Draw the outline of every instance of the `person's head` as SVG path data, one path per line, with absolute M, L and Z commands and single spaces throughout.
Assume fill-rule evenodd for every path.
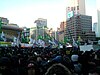
M 89 75 L 100 75 L 100 66 L 97 67 L 89 72 Z
M 42 57 L 38 56 L 40 57 L 37 57 L 37 62 L 38 62 L 42 61 Z
M 55 64 L 53 64 L 49 69 L 48 67 L 47 73 L 46 71 L 45 75 L 72 75 L 69 69 L 63 65 L 59 63 Z
M 100 74 L 94 73 L 89 73 L 89 75 L 98 75 Z
M 35 67 L 34 63 L 29 63 L 28 66 L 28 75 L 35 75 Z
M 78 57 L 80 56 L 76 55 L 72 55 L 71 58 L 72 61 L 74 62 L 78 61 Z
M 1 57 L 0 60 L 0 73 L 6 73 L 7 70 L 10 70 L 10 62 L 9 58 L 5 57 Z

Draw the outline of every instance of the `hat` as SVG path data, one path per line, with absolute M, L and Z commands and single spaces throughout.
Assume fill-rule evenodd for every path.
M 1 57 L 0 60 L 0 66 L 9 66 L 10 65 L 10 61 L 9 58 L 5 57 Z
M 72 55 L 71 58 L 72 61 L 75 62 L 73 61 L 78 61 L 78 57 L 80 56 L 77 55 Z
M 58 62 L 62 62 L 62 57 L 61 56 L 57 56 L 52 60 Z

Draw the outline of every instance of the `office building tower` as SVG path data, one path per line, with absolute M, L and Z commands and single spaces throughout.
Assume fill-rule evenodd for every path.
M 97 0 L 97 14 L 98 22 L 97 26 L 98 30 L 97 28 L 98 37 L 100 37 L 100 0 Z
M 93 32 L 92 31 L 92 17 L 91 16 L 81 15 L 77 15 L 72 17 L 68 20 L 67 21 L 67 25 L 66 29 L 67 33 L 66 36 L 70 39 L 75 38 L 73 39 L 78 40 L 79 36 L 80 37 L 82 38 L 80 39 L 87 40 L 89 39 L 94 40 L 95 33 Z
M 7 18 L 1 17 L 0 16 L 0 21 L 2 24 L 3 25 L 8 25 L 9 24 L 9 20 Z
M 39 18 L 35 21 L 36 25 L 36 38 L 37 40 L 40 35 L 43 39 L 44 38 L 45 30 L 47 27 L 47 19 Z
M 69 0 L 69 5 L 67 6 L 66 11 L 67 19 L 73 16 L 73 15 L 80 14 L 85 15 L 86 11 L 85 13 L 85 0 Z
M 92 30 L 93 31 L 95 32 L 97 38 L 98 34 L 97 28 L 98 30 L 97 25 L 98 25 L 96 21 L 93 25 Z

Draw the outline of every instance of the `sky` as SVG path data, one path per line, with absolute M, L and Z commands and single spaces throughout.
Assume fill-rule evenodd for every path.
M 88 15 L 92 16 L 92 23 L 98 22 L 97 21 L 97 9 L 96 0 L 85 0 L 86 4 L 86 15 Z
M 30 27 L 34 27 L 35 25 L 34 21 L 38 19 L 38 18 L 42 18 L 47 19 L 47 24 L 49 28 L 52 28 L 56 30 L 56 28 L 60 26 L 60 22 L 65 21 L 66 21 L 66 8 L 68 4 L 69 1 L 67 0 L 0 0 L 0 17 L 3 17 L 8 18 L 9 22 L 10 23 L 14 23 L 19 25 L 19 27 L 24 27 L 22 26 Z M 87 10 L 86 14 L 92 16 L 93 16 L 93 22 L 96 22 L 97 21 L 96 10 L 96 0 L 86 0 L 86 12 Z

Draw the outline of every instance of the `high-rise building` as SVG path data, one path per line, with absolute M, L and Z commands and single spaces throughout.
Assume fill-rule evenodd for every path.
M 98 30 L 97 28 L 98 33 L 98 37 L 100 37 L 100 6 L 99 2 L 100 4 L 100 0 L 97 0 L 97 12 L 98 24 L 97 26 Z
M 67 19 L 73 16 L 73 15 L 80 14 L 85 15 L 86 11 L 85 13 L 85 0 L 69 0 L 69 4 L 66 9 Z
M 9 20 L 7 18 L 1 17 L 0 18 L 1 23 L 2 21 L 2 25 L 8 25 L 9 24 Z
M 60 28 L 57 28 L 57 40 L 62 41 L 64 41 L 64 39 L 66 32 L 66 21 L 65 23 L 64 21 L 60 23 Z
M 96 34 L 92 32 L 92 17 L 91 16 L 81 15 L 77 15 L 72 17 L 68 20 L 67 21 L 67 27 L 66 28 L 67 32 L 66 36 L 71 39 L 74 38 L 76 40 L 78 40 L 79 37 L 81 37 L 81 39 L 85 40 L 89 39 L 93 40 L 95 35 Z M 88 37 L 87 35 L 88 32 Z
M 36 39 L 40 36 L 44 38 L 45 30 L 45 29 L 47 26 L 47 19 L 39 18 L 35 21 L 36 25 Z
M 24 27 L 23 28 L 22 34 L 22 38 L 21 42 L 24 43 L 29 43 L 30 33 L 30 28 Z
M 97 34 L 98 32 L 98 37 L 100 37 L 100 10 L 97 10 L 98 18 L 98 22 L 97 29 L 98 27 L 97 32 L 98 30 Z
M 61 31 L 64 31 L 66 27 L 66 22 L 61 22 L 60 27 Z
M 47 19 L 39 18 L 35 21 L 37 27 L 47 27 Z
M 93 31 L 95 32 L 97 38 L 98 34 L 97 27 L 97 23 L 96 21 L 93 25 L 92 30 Z

